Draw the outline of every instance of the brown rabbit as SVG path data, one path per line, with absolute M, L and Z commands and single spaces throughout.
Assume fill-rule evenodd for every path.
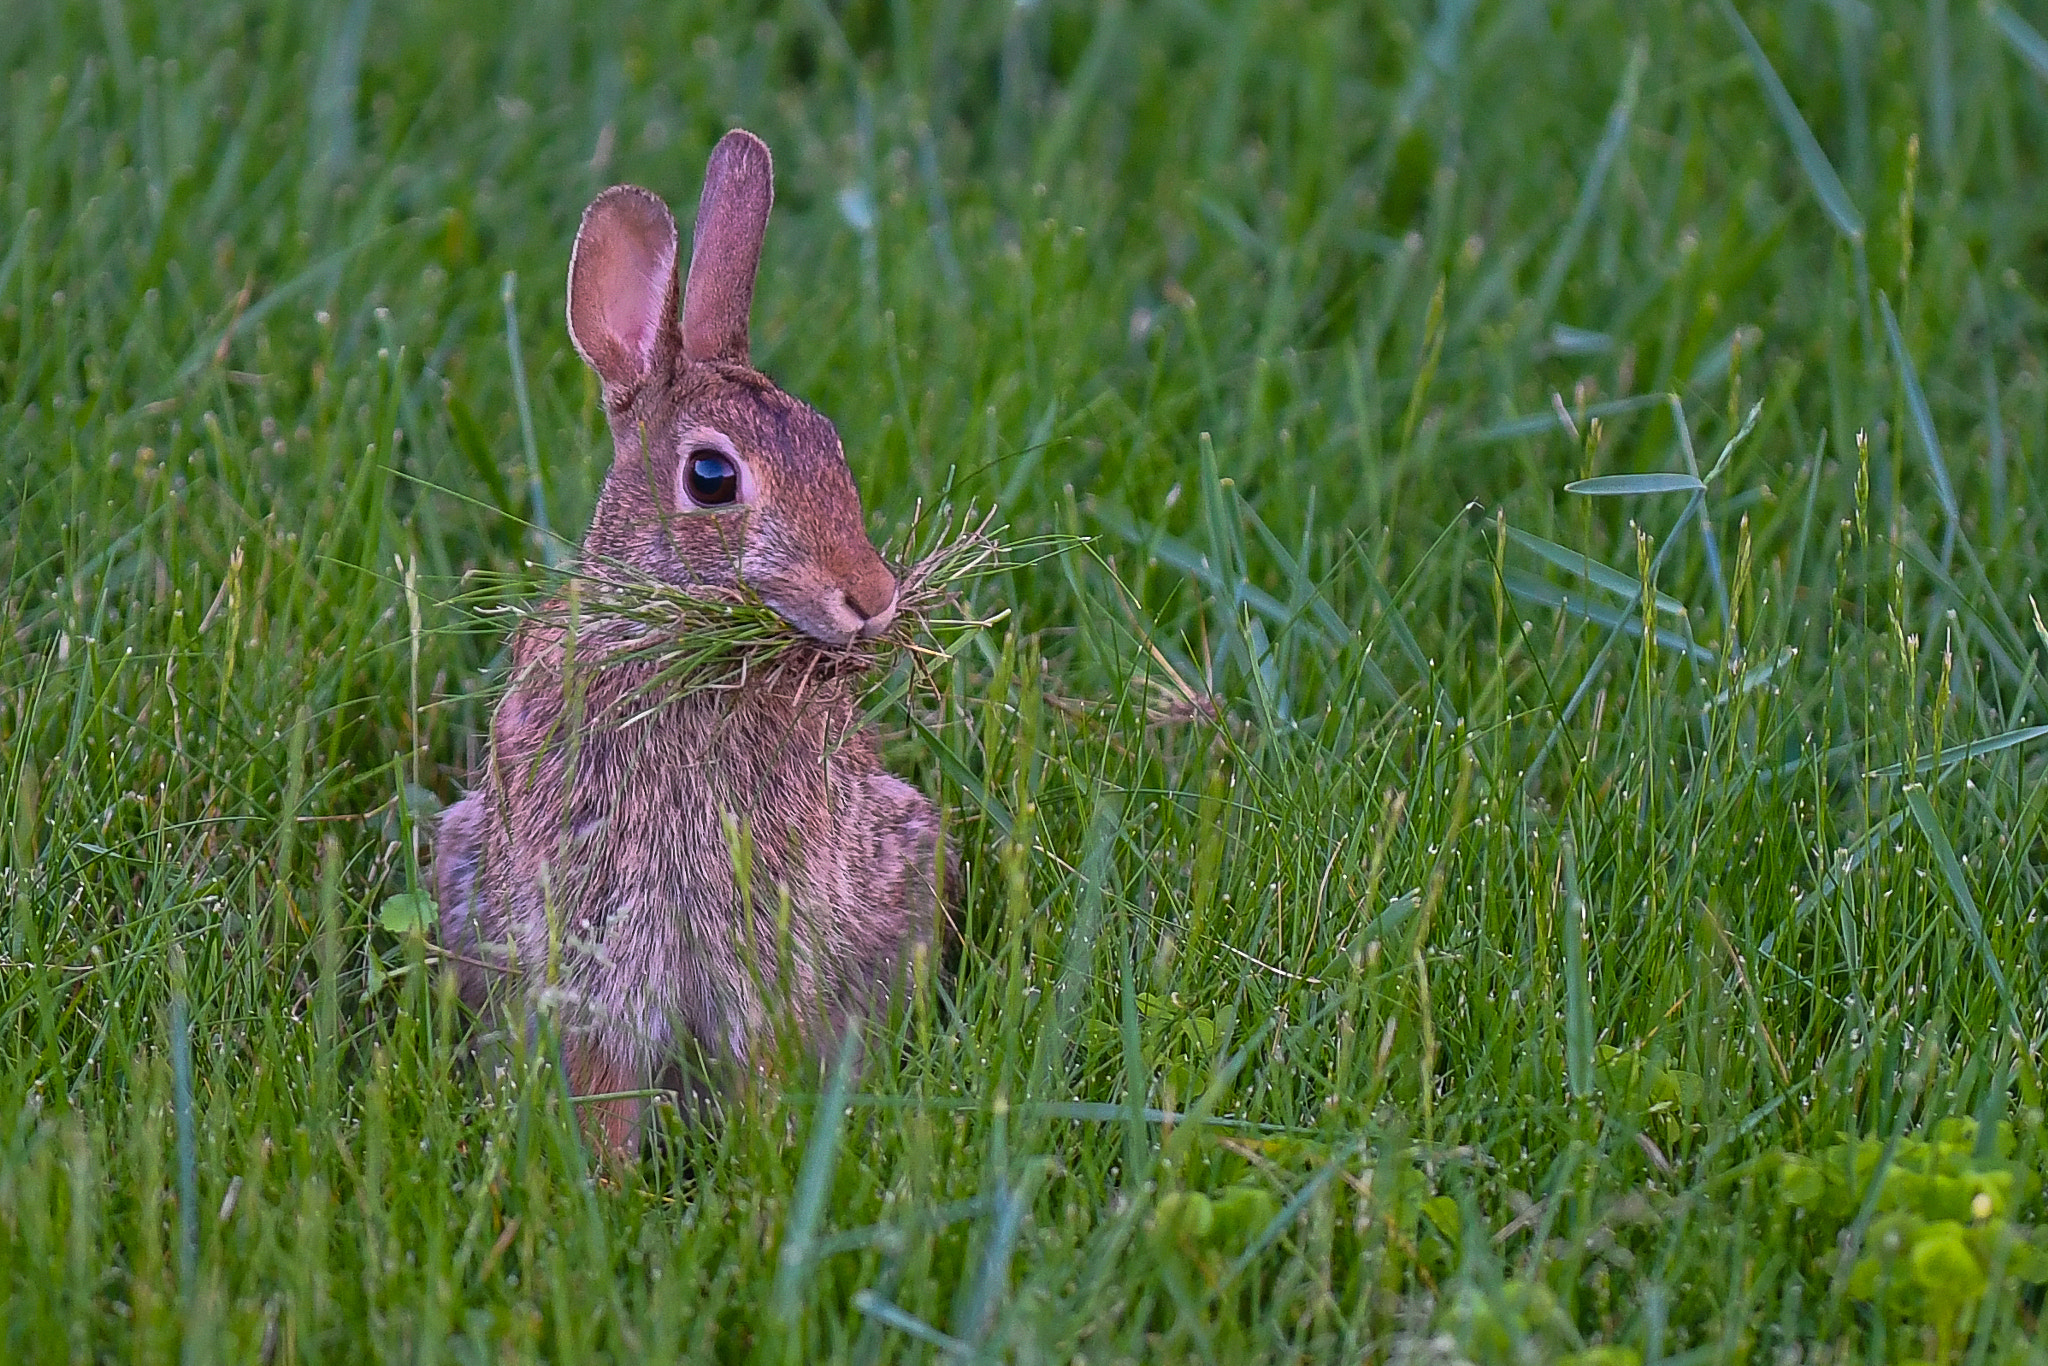
M 759 1067 L 777 1009 L 788 1006 L 815 1048 L 853 1013 L 878 1004 L 935 926 L 939 851 L 937 813 L 925 795 L 884 770 L 845 672 L 787 667 L 734 687 L 645 697 L 655 666 L 617 655 L 626 632 L 592 612 L 575 624 L 542 613 L 514 632 L 507 689 L 492 718 L 488 765 L 473 791 L 441 817 L 433 869 L 444 942 L 457 956 L 465 996 L 478 1005 L 507 985 L 530 1002 L 554 963 L 570 1083 L 579 1096 L 647 1088 L 684 1054 Z M 866 535 L 858 494 L 833 424 L 749 366 L 748 315 L 773 190 L 770 152 L 753 134 L 734 129 L 717 144 L 707 167 L 686 280 L 678 280 L 676 222 L 659 197 L 629 185 L 606 190 L 585 210 L 570 263 L 567 315 L 574 346 L 600 377 L 615 451 L 578 564 L 617 567 L 680 586 L 746 587 L 829 656 L 831 648 L 883 632 L 895 618 L 898 582 Z M 615 1100 L 584 1106 L 585 1119 L 616 1156 L 637 1150 L 639 1103 Z

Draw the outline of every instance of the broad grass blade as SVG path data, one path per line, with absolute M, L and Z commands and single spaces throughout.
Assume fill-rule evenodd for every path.
M 1889 344 L 1904 387 L 1909 417 L 1928 464 L 1945 520 L 1942 559 L 1945 568 L 1951 558 L 1960 520 L 1958 503 L 1917 371 L 1905 347 L 1894 311 L 1885 294 L 1880 290 L 1878 300 Z
M 2019 57 L 2044 81 L 2048 81 L 2048 39 L 2004 5 L 1993 5 L 1988 11 L 1991 21 Z
M 994 1215 L 987 1239 L 981 1249 L 972 1285 L 968 1289 L 955 1330 L 967 1335 L 964 1340 L 975 1347 L 985 1342 L 1003 1297 L 1010 1289 L 1010 1267 L 1017 1240 L 1046 1167 L 1045 1159 L 1032 1160 L 1015 1186 L 999 1177 L 994 1195 Z
M 1593 1026 L 1591 1016 L 1591 988 L 1585 952 L 1585 902 L 1580 889 L 1574 840 L 1568 830 L 1561 850 L 1565 903 L 1562 929 L 1565 964 L 1567 1078 L 1574 1097 L 1587 1097 L 1593 1091 Z
M 1605 497 L 1656 495 L 1681 492 L 1696 493 L 1704 488 L 1702 481 L 1694 475 L 1671 472 L 1600 476 L 1571 482 L 1564 487 L 1566 492 L 1584 496 Z
M 1462 448 L 1484 446 L 1566 430 L 1555 409 L 1507 420 L 1461 438 L 1456 444 Z M 1660 393 L 1630 396 L 1589 405 L 1578 416 L 1586 419 L 1614 417 L 1667 403 L 1667 396 Z
M 777 1312 L 786 1325 L 794 1326 L 801 1311 L 803 1283 L 811 1263 L 812 1247 L 837 1163 L 839 1135 L 846 1108 L 845 1099 L 860 1044 L 860 1026 L 857 1020 L 850 1022 L 843 1037 L 831 1079 L 815 1113 L 792 1202 L 792 1209 L 778 1254 L 773 1293 Z
M 189 1009 L 185 989 L 182 951 L 174 946 L 173 973 L 175 985 L 171 1005 L 171 1048 L 173 1067 L 178 1194 L 178 1268 L 181 1291 L 189 1296 L 197 1269 L 198 1252 L 195 1131 Z
M 1760 45 L 1730 0 L 1717 0 L 1719 9 L 1739 37 L 1770 106 L 1792 146 L 1801 167 L 1828 217 L 1844 237 L 1859 245 L 1865 234 L 1865 225 L 1836 172 Z
M 1931 585 L 1946 597 L 1952 609 L 1969 629 L 1985 656 L 2023 696 L 2029 685 L 2032 651 L 2000 602 L 1967 540 L 1960 541 L 1977 592 L 1968 592 L 1919 537 L 1903 538 L 1899 547 L 1927 575 Z
M 1601 140 L 1595 150 L 1573 212 L 1550 257 L 1535 295 L 1534 318 L 1546 321 L 1555 306 L 1566 275 L 1579 250 L 1610 175 L 1611 169 L 1631 126 L 1643 76 L 1648 62 L 1648 44 L 1640 39 L 1633 46 L 1622 80 L 1620 92 L 1609 113 Z
M 355 0 L 332 28 L 309 99 L 313 136 L 311 161 L 330 176 L 337 175 L 353 161 L 356 150 L 356 107 L 359 98 L 363 53 L 371 8 L 370 0 Z
M 1415 915 L 1420 899 L 1411 891 L 1396 897 L 1360 931 L 1358 938 L 1361 943 L 1376 939 L 1386 939 Z
M 1117 1108 L 1126 1122 L 1126 1140 L 1124 1180 L 1131 1189 L 1140 1189 L 1151 1170 L 1151 1147 L 1144 1114 L 1144 1099 L 1150 1084 L 1150 1070 L 1145 1063 L 1136 997 L 1137 967 L 1133 934 L 1127 941 L 1120 991 L 1119 1036 L 1125 1088 L 1125 1104 Z
M 1281 570 L 1298 611 L 1304 608 L 1309 611 L 1330 635 L 1339 639 L 1347 638 L 1353 633 L 1328 601 L 1317 582 L 1309 575 L 1304 564 L 1280 542 L 1249 502 L 1238 494 L 1236 504 L 1241 517 L 1248 522 Z
M 1764 685 L 1786 665 L 1796 658 L 1799 652 L 1795 647 L 1786 646 L 1782 648 L 1774 659 L 1768 663 L 1757 667 L 1744 669 L 1740 679 L 1737 683 L 1713 696 L 1705 705 L 1705 709 L 1710 710 L 1724 705 L 1735 698 L 1745 695 Z
M 1051 444 L 1062 406 L 1056 396 L 1049 401 L 1034 425 L 999 496 L 998 505 L 1005 508 L 1015 506 L 1038 473 L 1045 452 Z
M 518 414 L 529 483 L 529 510 L 537 551 L 548 568 L 556 568 L 565 557 L 562 545 L 552 532 L 546 506 L 545 490 L 517 318 L 517 272 L 507 272 L 502 279 L 501 296 L 505 321 L 505 334 L 516 408 Z
M 2015 1001 L 2003 969 L 1988 939 L 1975 900 L 1953 848 L 1939 823 L 1923 786 L 1914 783 L 1904 793 L 1909 810 L 1928 841 L 1939 869 L 1957 903 L 1957 908 L 1994 984 L 2005 1013 L 2007 1026 L 2017 1033 L 2020 1027 Z
M 862 1288 L 852 1296 L 852 1305 L 860 1313 L 935 1348 L 951 1357 L 964 1358 L 973 1354 L 970 1345 L 932 1326 L 868 1289 Z
M 1399 609 L 1395 596 L 1375 573 L 1369 571 L 1363 576 L 1397 645 L 1420 677 L 1428 679 L 1434 669 Z M 1369 678 L 1389 698 L 1398 700 L 1399 693 L 1368 653 L 1358 656 Z M 1439 685 L 1436 689 L 1437 713 L 1448 723 L 1454 722 L 1457 714 Z
M 1221 598 L 1259 614 L 1273 624 L 1285 628 L 1294 624 L 1299 616 L 1271 594 L 1242 580 L 1232 584 L 1219 572 L 1210 558 L 1175 537 L 1143 528 L 1120 510 L 1098 505 L 1091 514 L 1107 531 L 1140 547 L 1164 562 L 1200 580 Z M 1321 620 L 1312 618 L 1329 646 L 1336 647 L 1348 642 L 1349 634 L 1331 636 Z
M 1507 531 L 1510 540 L 1556 567 L 1602 589 L 1631 600 L 1637 597 L 1641 586 L 1639 581 L 1585 555 L 1510 526 Z M 1685 604 L 1658 591 L 1653 600 L 1658 611 L 1670 616 L 1685 616 Z
M 2029 743 L 2037 739 L 2048 737 L 2048 725 L 2011 730 L 1983 740 L 1971 742 L 1957 749 L 1945 750 L 1940 756 L 1939 767 L 1942 774 L 1971 759 Z M 1865 776 L 1870 778 L 1901 776 L 1908 771 L 1907 764 L 1903 761 L 1867 772 Z
M 1813 910 L 1836 892 L 1847 878 L 1871 855 L 1897 834 L 1904 824 L 1906 813 L 1898 812 L 1868 832 L 1854 847 L 1843 852 L 1835 866 L 1823 879 L 1818 886 L 1799 901 L 1794 909 L 1793 920 L 1794 925 L 1803 924 Z
M 1218 1289 L 1227 1289 L 1267 1251 L 1300 1217 L 1317 1195 L 1365 1145 L 1362 1140 L 1348 1145 L 1330 1158 L 1286 1203 L 1228 1267 L 1221 1280 Z
M 1933 163 L 1945 172 L 1952 164 L 1955 136 L 1956 114 L 1953 74 L 1953 57 L 1948 0 L 1929 0 L 1927 7 L 1927 44 L 1926 65 L 1928 69 L 1928 130 Z
M 1562 356 L 1582 356 L 1605 355 L 1615 351 L 1616 340 L 1607 333 L 1555 322 L 1547 333 L 1546 344 L 1551 354 Z
M 1639 639 L 1643 636 L 1642 623 L 1632 610 L 1618 610 L 1603 603 L 1596 603 L 1560 589 L 1544 580 L 1512 570 L 1503 572 L 1503 582 L 1510 595 L 1520 600 L 1551 608 Z M 1675 633 L 1659 629 L 1655 636 L 1660 647 L 1683 653 L 1700 665 L 1711 666 L 1718 662 L 1715 654 Z
M 1737 328 L 1700 358 L 1686 380 L 1687 390 L 1703 389 L 1726 378 L 1731 370 L 1738 347 L 1746 353 L 1753 350 L 1761 340 L 1761 330 L 1751 325 L 1745 325 Z
M 1113 872 L 1114 843 L 1123 818 L 1123 794 L 1106 789 L 1099 794 L 1078 876 L 1071 921 L 1067 930 L 1062 969 L 1054 989 L 1052 1026 L 1041 1034 L 1034 1092 L 1045 1094 L 1066 1055 L 1094 975 L 1096 942 L 1102 927 L 1105 890 Z
M 926 745 L 930 746 L 947 776 L 957 783 L 980 810 L 985 813 L 1005 839 L 1010 839 L 1014 826 L 1013 818 L 1007 809 L 986 787 L 951 745 L 912 713 L 905 716 Z
M 1750 408 L 1737 432 L 1725 443 L 1714 464 L 1702 478 L 1706 483 L 1712 483 L 1726 470 L 1735 452 L 1750 435 L 1760 415 L 1763 404 L 1761 399 Z M 1682 412 L 1675 412 L 1674 417 L 1682 418 Z
M 1524 774 L 1523 785 L 1525 791 L 1533 791 L 1549 755 L 1562 737 L 1565 728 L 1593 688 L 1609 654 L 1624 633 L 1641 636 L 1642 624 L 1631 611 L 1612 627 L 1590 665 L 1582 676 Z M 1665 559 L 1680 540 L 1689 523 L 1703 512 L 1705 499 L 1703 485 L 1686 504 L 1651 560 L 1647 580 L 1653 583 Z M 1556 596 L 1558 589 L 1535 579 L 1524 586 L 1538 586 L 1544 594 Z M 1675 649 L 1697 649 L 1688 641 L 1675 643 Z

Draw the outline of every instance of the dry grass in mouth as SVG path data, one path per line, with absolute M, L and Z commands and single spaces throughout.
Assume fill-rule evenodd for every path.
M 652 666 L 633 691 L 632 698 L 670 700 L 696 692 L 757 687 L 792 671 L 806 678 L 846 677 L 874 672 L 897 654 L 943 656 L 947 638 L 1001 621 L 1007 611 L 984 617 L 973 614 L 963 594 L 971 581 L 1009 567 L 994 509 L 978 513 L 972 506 L 956 517 L 941 511 L 924 552 L 900 569 L 897 616 L 883 635 L 834 646 L 801 633 L 745 586 L 676 584 L 617 564 L 567 565 L 541 593 L 509 611 L 519 620 L 536 620 L 580 643 L 575 652 L 587 667 Z

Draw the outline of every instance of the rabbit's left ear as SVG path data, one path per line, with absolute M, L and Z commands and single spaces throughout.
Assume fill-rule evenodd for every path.
M 692 361 L 719 361 L 746 365 L 749 357 L 749 314 L 763 239 L 773 200 L 772 160 L 767 145 L 748 131 L 734 128 L 719 141 L 709 159 L 693 237 L 693 251 L 684 292 L 682 328 L 685 355 Z

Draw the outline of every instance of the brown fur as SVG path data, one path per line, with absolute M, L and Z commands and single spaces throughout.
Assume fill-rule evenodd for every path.
M 686 1052 L 745 1067 L 761 1065 L 777 1018 L 785 1009 L 814 1047 L 882 1000 L 935 923 L 939 821 L 928 798 L 881 767 L 875 736 L 862 727 L 855 682 L 799 658 L 739 689 L 645 695 L 655 665 L 622 657 L 623 623 L 539 616 L 515 631 L 509 685 L 492 718 L 489 761 L 476 789 L 446 812 L 438 829 L 434 874 L 445 942 L 458 955 L 465 996 L 479 1004 L 507 985 L 528 1000 L 555 975 L 571 1083 L 581 1095 L 645 1088 Z M 578 349 L 602 377 L 616 450 L 582 552 L 586 565 L 620 565 L 679 585 L 744 583 L 800 630 L 828 645 L 878 631 L 893 615 L 897 582 L 867 538 L 855 487 L 832 424 L 747 365 L 746 315 L 772 191 L 767 148 L 737 129 L 713 152 L 688 282 L 675 279 L 675 224 L 658 198 L 627 186 L 604 192 L 587 211 L 571 266 L 569 320 Z M 729 451 L 746 469 L 744 506 L 694 509 L 680 487 L 683 456 L 707 443 Z M 586 1125 L 616 1155 L 638 1144 L 638 1104 L 615 1100 L 585 1106 Z

